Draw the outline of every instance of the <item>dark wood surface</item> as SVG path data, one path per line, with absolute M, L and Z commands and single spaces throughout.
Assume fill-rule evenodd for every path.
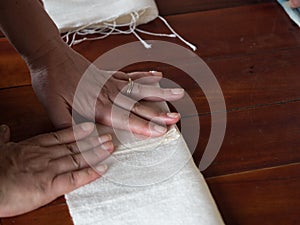
M 223 91 L 226 103 L 228 120 L 225 139 L 217 158 L 209 168 L 203 172 L 226 224 L 272 224 L 285 225 L 300 224 L 300 112 L 300 29 L 292 23 L 277 3 L 269 1 L 208 1 L 204 0 L 174 1 L 160 0 L 158 4 L 161 10 L 175 30 L 198 46 L 197 54 L 209 65 L 218 80 Z M 29 75 L 24 63 L 5 38 L 0 38 L 0 123 L 11 125 L 13 141 L 17 141 L 53 129 L 45 111 L 38 102 L 31 88 Z M 155 69 L 164 72 L 165 76 L 173 80 L 184 87 L 195 103 L 198 113 L 190 112 L 188 108 L 184 111 L 181 123 L 192 127 L 195 119 L 200 121 L 201 131 L 198 144 L 194 156 L 195 162 L 199 163 L 210 133 L 210 112 L 204 95 L 199 87 L 181 71 L 170 66 L 156 63 L 139 63 L 124 70 L 146 70 Z M 33 212 L 18 217 L 1 219 L 2 225 L 15 224 L 72 224 L 64 199 L 62 197 L 54 202 Z M 75 46 L 75 49 L 92 61 L 103 53 L 119 45 L 136 40 L 134 36 L 122 36 L 116 35 L 100 41 L 88 42 Z M 143 26 L 143 29 L 160 32 L 167 32 L 161 21 L 157 20 Z M 183 44 L 175 39 L 159 38 L 166 41 Z M 144 39 L 154 39 L 145 34 Z

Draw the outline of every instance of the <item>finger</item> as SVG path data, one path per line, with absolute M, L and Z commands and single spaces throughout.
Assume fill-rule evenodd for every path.
M 4 144 L 10 141 L 10 130 L 8 126 L 6 125 L 1 125 L 0 128 L 0 144 Z
M 105 108 L 101 111 L 97 110 L 96 113 L 96 121 L 111 127 L 119 129 L 128 130 L 136 134 L 138 134 L 149 137 L 155 137 L 160 136 L 166 133 L 167 129 L 166 127 L 162 126 L 159 125 L 146 120 L 115 105 L 113 109 L 110 107 Z
M 87 151 L 80 153 L 76 154 L 72 154 L 53 160 L 49 161 L 49 166 L 52 168 L 51 171 L 55 171 L 58 174 L 64 173 L 75 170 L 80 170 L 80 169 L 95 165 L 107 158 L 111 155 L 114 149 L 112 142 L 107 142 L 97 147 Z
M 162 78 L 163 74 L 160 72 L 155 71 L 152 71 L 148 72 L 136 72 L 128 73 L 128 76 L 133 80 L 141 84 L 154 84 L 159 82 Z
M 178 88 L 172 88 L 166 89 L 168 88 L 163 88 L 135 83 L 134 83 L 132 91 L 130 95 L 130 97 L 132 97 L 139 100 L 142 99 L 152 101 L 163 101 L 161 100 L 168 101 L 174 101 L 179 99 L 183 97 L 184 95 L 184 89 Z
M 162 111 L 159 108 L 152 105 L 147 105 L 143 102 L 139 102 L 120 94 L 115 100 L 114 104 L 115 104 L 122 108 L 132 112 L 137 115 L 143 118 L 156 123 L 169 125 L 177 123 L 180 119 L 180 114 L 176 113 L 167 113 Z
M 292 8 L 296 8 L 300 7 L 300 0 L 290 0 L 289 3 L 291 7 Z
M 107 142 L 112 141 L 112 137 L 110 134 L 106 134 L 99 137 L 89 137 L 79 141 L 68 144 L 62 145 L 55 145 L 50 147 L 50 151 L 46 147 L 46 152 L 47 150 L 50 155 L 51 160 L 52 159 L 56 159 L 61 157 L 86 151 L 97 147 Z
M 70 153 L 79 153 L 96 147 L 107 142 L 112 141 L 112 136 L 109 134 L 105 134 L 107 135 L 102 135 L 99 137 L 93 137 L 87 138 L 83 140 L 71 143 L 72 144 L 67 144 L 66 146 L 70 151 Z
M 134 80 L 139 83 L 150 84 L 157 83 L 161 80 L 162 76 L 162 73 L 160 72 L 155 71 L 152 71 L 148 72 L 135 72 L 127 73 L 118 72 L 113 75 L 113 77 L 121 80 L 128 81 L 130 77 L 133 81 Z
M 52 182 L 52 186 L 51 186 L 54 197 L 60 196 L 70 192 L 95 180 L 101 177 L 107 170 L 107 166 L 105 165 L 97 165 L 96 170 L 90 167 L 82 169 L 77 171 L 73 171 L 55 176 Z
M 92 123 L 86 122 L 63 130 L 46 134 L 43 134 L 26 140 L 23 142 L 28 142 L 38 144 L 36 145 L 44 146 L 44 147 L 62 144 L 67 144 L 75 141 L 76 140 L 80 140 L 86 137 L 92 133 L 95 127 L 96 126 Z

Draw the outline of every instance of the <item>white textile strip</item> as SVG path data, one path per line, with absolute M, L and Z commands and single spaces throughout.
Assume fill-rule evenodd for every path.
M 300 27 L 300 8 L 294 8 L 296 9 L 291 8 L 290 3 L 289 1 L 285 0 L 277 0 L 291 19 L 292 20 Z
M 197 47 L 187 41 L 172 29 L 165 19 L 159 16 L 158 10 L 154 0 L 62 0 L 43 0 L 45 9 L 53 20 L 61 33 L 66 33 L 63 37 L 70 46 L 74 45 L 86 40 L 91 40 L 102 39 L 112 34 L 134 34 L 146 48 L 151 48 L 151 46 L 139 36 L 137 32 L 144 33 L 149 35 L 173 37 L 177 37 L 195 51 Z M 138 25 L 147 23 L 159 17 L 164 23 L 165 23 L 172 33 L 170 34 L 164 34 L 154 33 L 136 28 Z M 96 36 L 91 38 L 86 36 L 92 34 L 96 34 Z
M 101 178 L 92 183 L 65 195 L 68 206 L 75 225 L 100 225 L 104 224 L 117 225 L 222 225 L 224 224 L 217 208 L 204 179 L 195 165 L 185 142 L 182 136 L 176 127 L 171 127 L 167 134 L 161 137 L 148 139 L 144 140 L 138 139 L 125 131 L 115 131 L 119 141 L 121 140 L 122 144 L 116 144 L 116 149 L 113 155 L 105 161 L 109 168 L 108 172 Z M 99 130 L 104 133 L 108 132 L 110 128 L 106 128 L 102 126 Z M 118 139 L 114 136 L 114 140 Z

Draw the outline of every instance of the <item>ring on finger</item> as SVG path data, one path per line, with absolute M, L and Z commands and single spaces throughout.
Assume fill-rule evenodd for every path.
M 128 86 L 126 92 L 127 95 L 130 95 L 133 89 L 134 84 L 134 80 L 133 82 L 131 78 L 129 78 L 128 82 Z

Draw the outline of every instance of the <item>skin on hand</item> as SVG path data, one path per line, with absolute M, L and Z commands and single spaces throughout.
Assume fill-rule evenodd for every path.
M 300 7 L 300 0 L 290 0 L 289 2 L 291 7 L 293 8 L 297 8 Z
M 52 121 L 57 128 L 63 128 L 71 126 L 72 122 L 71 111 L 72 108 L 82 116 L 86 118 L 108 126 L 112 126 L 119 129 L 128 130 L 134 133 L 146 136 L 162 136 L 167 130 L 166 126 L 174 124 L 178 122 L 180 118 L 179 113 L 165 113 L 154 108 L 137 100 L 141 99 L 154 102 L 165 100 L 170 101 L 177 100 L 183 97 L 184 93 L 184 89 L 165 89 L 152 85 L 159 81 L 162 77 L 162 73 L 158 72 L 137 72 L 128 74 L 121 72 L 112 73 L 98 69 L 82 56 L 64 44 L 58 44 L 58 46 L 51 51 L 35 60 L 29 62 L 29 66 L 32 78 L 32 84 L 36 94 L 41 102 L 45 106 Z M 135 81 L 130 96 L 126 95 L 126 91 L 129 78 Z M 88 79 L 81 80 L 84 73 Z M 81 84 L 79 92 L 78 89 L 79 80 Z M 74 97 L 77 90 L 76 100 Z
M 67 129 L 53 133 L 43 134 L 18 143 L 9 142 L 9 128 L 3 124 L 0 129 L 0 217 L 7 217 L 22 214 L 38 208 L 54 200 L 58 197 L 95 180 L 103 175 L 108 168 L 100 163 L 111 154 L 114 150 L 110 135 L 105 135 L 98 137 L 90 137 L 94 129 L 94 124 L 90 123 L 84 123 Z M 77 144 L 75 141 L 76 136 Z
M 61 39 L 58 29 L 38 0 L 0 0 L 0 28 L 24 59 L 30 69 L 32 82 L 33 87 L 37 96 L 46 109 L 54 125 L 58 128 L 66 128 L 72 125 L 71 111 L 73 107 L 73 99 L 78 84 L 82 76 L 91 63 L 64 43 Z M 119 72 L 104 84 L 104 80 L 106 72 L 97 69 L 95 79 L 90 79 L 77 102 L 75 109 L 80 115 L 90 120 L 95 121 L 110 126 L 121 129 L 129 130 L 135 133 L 147 136 L 158 136 L 163 135 L 167 130 L 165 125 L 171 125 L 176 123 L 180 118 L 180 114 L 168 114 L 155 110 L 151 107 L 147 106 L 142 103 L 136 103 L 134 99 L 143 99 L 149 101 L 159 101 L 163 100 L 170 101 L 180 99 L 184 94 L 183 89 L 161 89 L 148 84 L 142 84 L 136 81 L 130 96 L 121 95 L 120 98 L 116 98 L 119 91 L 127 87 L 129 76 L 134 80 L 143 77 L 148 77 L 157 82 L 162 75 L 161 73 L 152 73 L 148 72 L 128 74 Z M 90 105 L 91 99 L 97 99 L 96 106 Z M 115 103 L 116 107 L 116 112 L 112 116 L 112 107 Z M 104 86 L 98 97 L 98 90 L 100 85 Z

